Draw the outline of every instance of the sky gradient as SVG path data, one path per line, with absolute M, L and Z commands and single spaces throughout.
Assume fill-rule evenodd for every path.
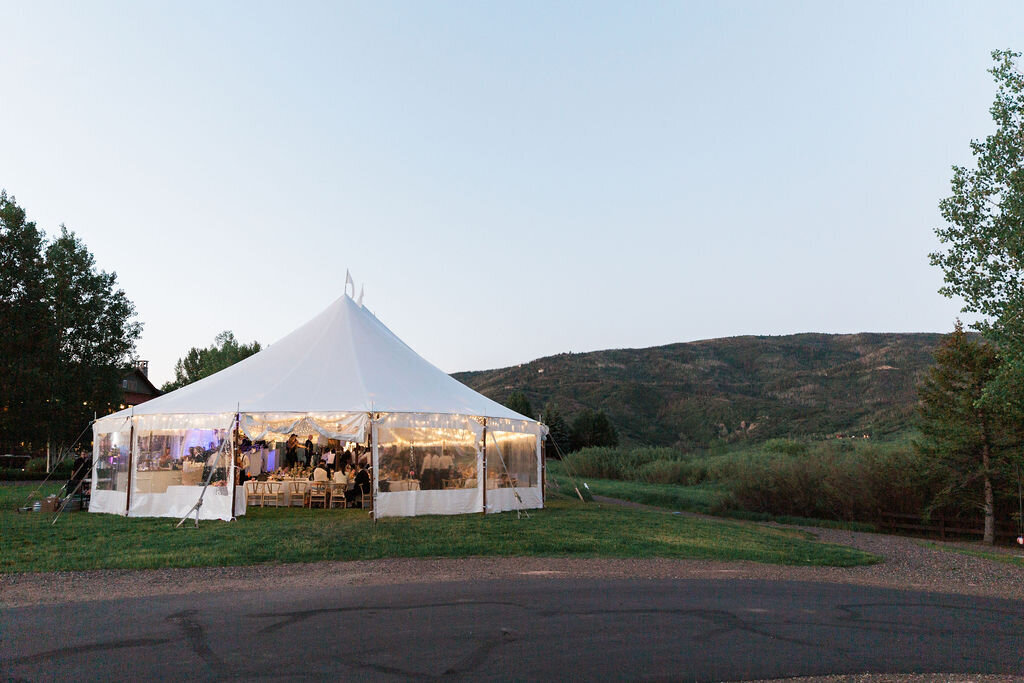
M 420 354 L 446 371 L 500 367 L 559 352 L 647 346 L 748 333 L 949 331 L 961 305 L 937 295 L 942 273 L 927 263 L 953 164 L 971 164 L 968 142 L 991 132 L 991 50 L 1024 48 L 1024 2 L 921 2 L 496 3 L 0 2 L 9 26 L 0 45 L 1 184 L 50 235 L 64 223 L 85 241 L 102 269 L 115 271 L 145 326 L 139 349 L 158 385 L 171 377 L 174 360 L 228 328 L 243 342 L 273 343 L 342 295 L 346 267 L 366 290 L 365 305 Z

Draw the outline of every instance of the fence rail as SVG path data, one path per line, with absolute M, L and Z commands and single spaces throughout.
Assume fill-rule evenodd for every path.
M 967 519 L 936 514 L 927 519 L 915 514 L 897 513 L 882 513 L 882 527 L 890 532 L 903 531 L 926 535 L 938 535 L 941 541 L 948 537 L 973 537 L 984 538 L 984 520 L 979 518 Z M 1018 534 L 1016 522 L 995 521 L 995 541 L 1004 540 L 1014 543 Z

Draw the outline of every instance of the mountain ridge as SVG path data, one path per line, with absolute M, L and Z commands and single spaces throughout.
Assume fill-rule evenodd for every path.
M 649 347 L 562 353 L 503 368 L 454 373 L 453 377 L 493 399 L 504 402 L 513 391 L 523 391 L 537 414 L 548 401 L 555 401 L 567 419 L 585 408 L 605 411 L 626 443 L 703 448 L 716 441 L 784 436 L 821 437 L 845 432 L 878 437 L 897 433 L 911 426 L 918 382 L 933 360 L 932 355 L 944 333 L 864 333 L 832 334 L 808 332 L 789 335 L 743 335 Z

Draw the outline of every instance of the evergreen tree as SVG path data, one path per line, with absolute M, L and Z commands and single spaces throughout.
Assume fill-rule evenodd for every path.
M 26 218 L 26 212 L 5 191 L 0 191 L 0 331 L 0 451 L 7 452 L 38 449 L 45 444 L 49 391 L 47 371 L 53 352 L 53 327 L 47 304 L 43 250 L 46 235 Z
M 522 391 L 516 391 L 511 394 L 505 402 L 505 406 L 523 416 L 535 419 L 530 402 Z
M 164 392 L 172 391 L 220 371 L 260 351 L 261 347 L 258 341 L 247 344 L 239 344 L 232 331 L 225 331 L 216 335 L 213 346 L 205 348 L 191 348 L 184 357 L 178 360 L 175 365 L 175 379 L 164 384 L 162 388 Z
M 998 482 L 1006 480 L 1006 469 L 1010 466 L 1008 433 L 1005 417 L 982 399 L 985 388 L 999 370 L 999 360 L 992 345 L 969 340 L 958 320 L 955 330 L 935 352 L 935 363 L 919 386 L 919 426 L 921 434 L 916 446 L 925 457 L 926 469 L 925 478 L 934 482 L 937 489 L 931 507 L 955 506 L 979 509 L 984 513 L 984 543 L 994 543 L 995 498 Z
M 572 438 L 570 428 L 555 402 L 549 401 L 544 407 L 540 421 L 550 429 L 546 439 L 546 453 L 548 457 L 560 457 L 559 452 L 566 453 L 570 450 Z
M 577 450 L 588 447 L 606 446 L 613 447 L 618 446 L 618 438 L 616 430 L 607 416 L 603 411 L 595 411 L 585 408 L 573 421 L 571 431 L 572 450 Z

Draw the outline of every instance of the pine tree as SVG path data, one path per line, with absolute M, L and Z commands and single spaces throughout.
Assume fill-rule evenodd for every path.
M 0 449 L 4 452 L 39 449 L 45 444 L 49 392 L 46 368 L 54 352 L 54 331 L 47 305 L 43 251 L 45 236 L 35 223 L 27 220 L 25 211 L 5 191 L 0 191 L 0 331 Z
M 578 450 L 584 448 L 605 446 L 614 447 L 618 445 L 618 435 L 610 420 L 604 412 L 585 409 L 573 420 L 571 432 L 572 450 Z
M 544 407 L 540 421 L 547 426 L 549 431 L 546 439 L 548 444 L 546 451 L 548 457 L 560 457 L 560 453 L 566 453 L 570 450 L 571 438 L 571 430 L 555 402 L 549 401 Z
M 1005 417 L 995 411 L 991 404 L 982 400 L 985 388 L 999 372 L 999 359 L 992 345 L 970 340 L 958 320 L 953 333 L 946 338 L 935 353 L 935 363 L 919 386 L 919 426 L 921 434 L 916 446 L 926 458 L 926 478 L 935 482 L 938 490 L 932 502 L 932 508 L 953 504 L 981 509 L 985 517 L 984 543 L 994 544 L 995 484 L 1003 467 L 1007 466 L 1007 434 Z
M 516 391 L 511 394 L 505 403 L 506 407 L 526 417 L 534 418 L 530 402 L 522 391 Z

